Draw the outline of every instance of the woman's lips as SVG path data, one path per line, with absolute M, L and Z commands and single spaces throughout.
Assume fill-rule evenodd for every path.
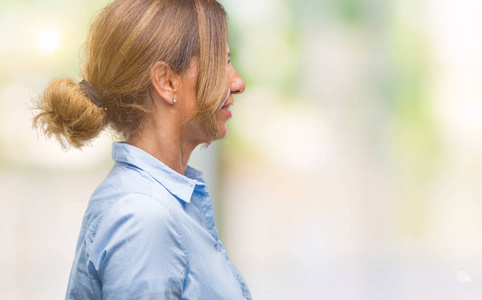
M 223 111 L 230 117 L 232 117 L 232 115 L 231 111 L 227 110 L 229 109 L 224 109 L 223 107 L 222 111 Z
M 232 113 L 229 109 L 230 106 L 234 104 L 234 102 L 229 103 L 231 104 L 225 105 L 220 109 L 223 111 L 230 117 L 232 117 Z

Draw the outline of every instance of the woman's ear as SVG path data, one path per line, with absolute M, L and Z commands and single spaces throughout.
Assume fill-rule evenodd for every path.
M 160 100 L 164 101 L 168 104 L 175 104 L 176 95 L 178 91 L 179 80 L 179 76 L 172 70 L 168 64 L 162 61 L 157 61 L 152 67 L 150 71 L 150 77 L 152 85 L 155 91 L 159 96 Z

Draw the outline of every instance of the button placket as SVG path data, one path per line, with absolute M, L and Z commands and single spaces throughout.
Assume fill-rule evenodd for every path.
M 216 227 L 215 225 L 214 216 L 211 204 L 211 200 L 208 194 L 207 193 L 203 193 L 200 197 L 201 201 L 203 216 L 204 223 L 206 227 L 206 228 L 211 234 L 215 240 L 219 240 Z

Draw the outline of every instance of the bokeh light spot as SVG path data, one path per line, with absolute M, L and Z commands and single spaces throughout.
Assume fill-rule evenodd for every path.
M 44 27 L 39 30 L 36 34 L 35 39 L 35 45 L 37 50 L 42 54 L 47 55 L 51 55 L 56 54 L 60 50 L 61 44 L 61 38 L 60 29 L 53 27 Z

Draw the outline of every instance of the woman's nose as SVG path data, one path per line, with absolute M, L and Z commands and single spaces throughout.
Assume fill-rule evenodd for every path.
M 230 73 L 230 85 L 231 93 L 234 94 L 240 94 L 244 92 L 246 86 L 244 81 L 234 68 L 235 67 L 232 67 Z

